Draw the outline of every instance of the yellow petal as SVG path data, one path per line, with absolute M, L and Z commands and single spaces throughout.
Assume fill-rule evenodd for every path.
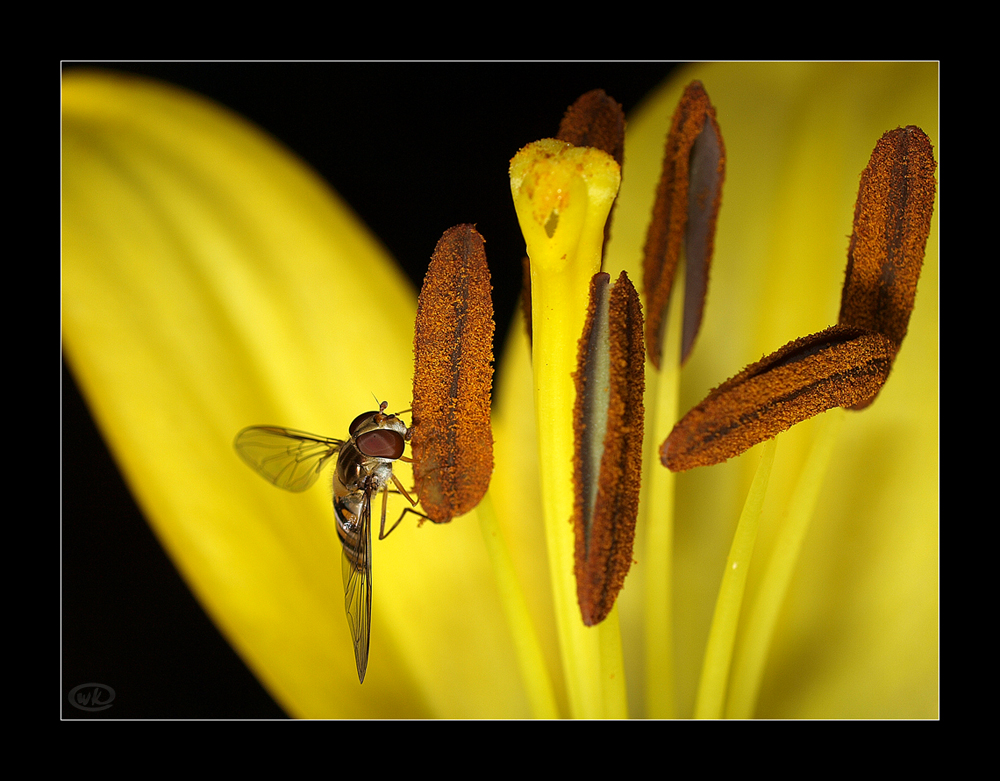
M 107 74 L 73 73 L 64 80 L 63 316 L 67 357 L 103 433 L 151 524 L 202 605 L 276 700 L 292 715 L 334 717 L 478 716 L 527 715 L 514 658 L 474 515 L 443 528 L 400 529 L 373 548 L 375 574 L 371 662 L 363 689 L 358 685 L 343 607 L 339 546 L 327 491 L 317 488 L 300 496 L 279 492 L 248 470 L 231 450 L 234 433 L 247 424 L 275 423 L 342 437 L 352 417 L 386 398 L 394 410 L 409 407 L 415 293 L 382 249 L 327 187 L 262 133 L 223 109 L 174 88 Z M 487 655 L 495 662 L 486 681 L 476 661 Z M 468 626 L 471 613 L 483 619 Z

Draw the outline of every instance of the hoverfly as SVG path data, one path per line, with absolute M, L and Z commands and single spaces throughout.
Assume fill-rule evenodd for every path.
M 235 436 L 234 447 L 248 465 L 275 486 L 299 493 L 313 485 L 328 462 L 337 455 L 333 484 L 333 505 L 338 534 L 343 548 L 342 567 L 346 612 L 353 640 L 359 680 L 364 681 L 369 652 L 371 601 L 371 500 L 379 491 L 383 494 L 379 539 L 383 539 L 396 528 L 407 512 L 419 513 L 407 507 L 389 531 L 385 531 L 387 497 L 390 482 L 413 506 L 417 504 L 393 472 L 393 461 L 411 461 L 403 455 L 405 444 L 411 437 L 410 429 L 394 414 L 385 414 L 387 402 L 382 401 L 378 411 L 364 412 L 349 425 L 349 440 L 333 439 L 291 429 L 270 426 L 248 427 Z

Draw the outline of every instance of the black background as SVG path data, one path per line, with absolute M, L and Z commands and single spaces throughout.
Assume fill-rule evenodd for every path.
M 585 91 L 602 87 L 629 111 L 677 66 L 669 63 L 64 63 L 62 68 L 101 67 L 151 76 L 208 96 L 261 126 L 321 174 L 352 206 L 419 287 L 430 254 L 443 231 L 457 223 L 473 222 L 484 236 L 493 282 L 499 348 L 518 300 L 523 243 L 512 207 L 507 170 L 509 160 L 524 143 L 555 134 L 563 110 Z M 64 364 L 62 373 L 61 712 L 64 718 L 280 718 L 284 715 L 213 626 L 166 557 L 127 490 Z M 117 694 L 111 709 L 91 714 L 69 706 L 66 695 L 76 685 L 93 682 L 112 686 Z

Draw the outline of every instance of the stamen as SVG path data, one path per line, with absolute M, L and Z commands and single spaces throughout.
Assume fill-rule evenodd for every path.
M 834 407 L 854 405 L 876 393 L 888 376 L 895 350 L 892 342 L 882 335 L 843 326 L 834 326 L 819 333 L 796 340 L 747 368 L 712 391 L 706 399 L 686 414 L 660 448 L 661 462 L 674 472 L 715 464 L 736 456 L 798 423 Z
M 625 120 L 621 106 L 600 88 L 583 94 L 573 105 L 568 108 L 561 122 L 556 138 L 574 145 L 600 149 L 615 158 L 621 168 L 623 164 Z
M 493 469 L 493 442 L 490 418 L 494 322 L 490 276 L 482 238 L 472 225 L 461 225 L 447 230 L 435 248 L 418 300 L 414 342 L 415 364 L 412 412 L 412 445 L 416 490 L 426 514 L 436 523 L 444 523 L 475 508 L 486 492 Z
M 646 348 L 654 367 L 660 368 L 662 333 L 666 310 L 682 249 L 686 259 L 686 284 L 682 352 L 682 364 L 689 356 L 701 322 L 714 243 L 715 228 L 721 201 L 721 191 L 725 173 L 725 150 L 714 109 L 700 81 L 693 81 L 686 89 L 675 113 L 667 140 L 662 170 L 644 250 L 643 285 L 646 304 Z
M 936 165 L 930 141 L 920 128 L 909 126 L 888 132 L 880 139 L 862 176 L 855 213 L 839 319 L 839 323 L 881 333 L 892 340 L 898 350 L 905 336 L 913 307 L 933 210 L 936 185 L 934 177 Z M 860 409 L 874 401 L 874 397 L 854 407 Z
M 574 409 L 574 497 L 575 565 L 578 599 L 584 624 L 592 627 L 605 619 L 612 609 L 632 562 L 632 552 L 639 499 L 644 425 L 644 355 L 641 305 L 637 293 L 624 271 L 609 292 L 609 274 L 597 273 L 592 280 L 586 323 L 579 344 L 577 369 L 573 376 L 577 391 Z
M 838 406 L 861 410 L 872 402 L 887 379 L 905 333 L 913 306 L 933 209 L 936 166 L 929 141 L 921 129 L 911 126 L 886 133 L 879 141 L 861 178 L 838 326 L 792 342 L 719 386 L 701 403 L 683 417 L 660 448 L 661 462 L 673 472 L 718 463 L 734 456 L 808 418 Z

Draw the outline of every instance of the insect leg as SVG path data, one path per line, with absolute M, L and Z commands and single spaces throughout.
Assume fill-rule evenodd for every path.
M 426 520 L 434 521 L 430 517 L 412 508 L 404 508 L 403 512 L 397 520 L 388 531 L 384 535 L 380 533 L 380 540 L 388 536 L 401 522 L 407 513 L 411 513 L 418 516 L 421 520 L 418 522 L 418 526 L 422 524 Z
M 384 531 L 387 507 L 388 486 L 387 484 L 383 487 L 382 494 L 382 503 L 379 539 L 382 540 L 387 535 Z M 395 524 L 390 530 L 390 534 L 395 527 Z M 395 475 L 393 475 L 393 479 L 395 480 Z
M 416 506 L 418 502 L 410 495 L 396 475 L 392 474 L 392 481 L 400 493 L 405 496 L 412 506 Z

